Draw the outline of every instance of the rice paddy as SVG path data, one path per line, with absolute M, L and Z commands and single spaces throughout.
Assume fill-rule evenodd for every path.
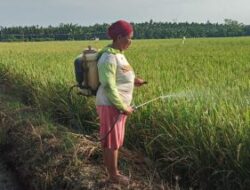
M 185 44 L 179 39 L 151 40 L 134 40 L 129 50 L 124 53 L 138 76 L 148 81 L 147 85 L 135 89 L 133 104 L 137 106 L 155 98 L 160 97 L 159 99 L 137 109 L 128 120 L 126 131 L 126 146 L 143 152 L 153 160 L 162 177 L 169 180 L 179 176 L 187 186 L 200 186 L 201 182 L 210 183 L 215 186 L 227 188 L 228 183 L 233 188 L 243 188 L 249 184 L 250 168 L 249 160 L 250 156 L 250 56 L 250 38 L 246 37 L 238 38 L 214 38 L 186 39 Z M 100 49 L 111 42 L 107 41 L 73 41 L 71 42 L 38 42 L 16 43 L 0 43 L 0 72 L 6 76 L 10 82 L 18 87 L 20 94 L 27 103 L 34 105 L 55 121 L 62 123 L 71 128 L 71 111 L 68 107 L 67 94 L 70 87 L 75 84 L 73 65 L 74 58 L 85 48 L 89 45 Z M 95 98 L 79 96 L 75 93 L 73 97 L 73 111 L 82 125 L 76 129 L 80 132 L 91 133 L 99 128 L 95 125 L 91 125 L 87 122 L 99 123 L 95 109 Z

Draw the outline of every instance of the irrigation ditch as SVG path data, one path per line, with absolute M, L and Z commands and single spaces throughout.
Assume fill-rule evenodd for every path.
M 174 186 L 162 181 L 150 161 L 145 159 L 143 155 L 123 148 L 120 155 L 120 164 L 122 172 L 130 176 L 131 180 L 130 185 L 125 187 L 115 184 L 106 183 L 106 173 L 102 163 L 102 155 L 99 143 L 94 140 L 94 137 L 79 134 L 60 124 L 53 122 L 46 118 L 46 113 L 41 113 L 37 108 L 33 107 L 25 102 L 18 88 L 7 79 L 0 78 L 0 151 L 1 155 L 0 162 L 0 189 L 26 190 L 32 189 L 100 189 L 170 189 Z
M 18 180 L 18 176 L 16 176 L 15 171 L 14 173 L 11 169 L 1 157 L 0 158 L 0 189 L 3 190 L 24 190 L 21 183 Z

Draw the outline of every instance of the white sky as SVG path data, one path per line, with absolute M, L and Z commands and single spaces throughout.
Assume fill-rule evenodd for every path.
M 171 22 L 200 22 L 198 23 L 209 21 L 213 23 L 223 23 L 225 18 L 233 19 L 245 24 L 250 24 L 250 0 L 0 0 L 0 26 L 16 26 L 33 25 L 46 26 L 50 25 L 57 26 L 61 23 L 69 23 L 87 26 L 96 24 L 111 23 L 119 19 L 123 19 L 136 23 L 148 21 L 151 19 L 154 21 Z

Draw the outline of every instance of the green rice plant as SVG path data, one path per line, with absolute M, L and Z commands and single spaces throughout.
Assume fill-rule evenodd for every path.
M 187 39 L 183 46 L 181 39 L 161 40 L 135 40 L 126 55 L 137 75 L 147 80 L 149 84 L 134 91 L 134 99 L 133 104 L 137 105 L 158 96 L 175 95 L 171 97 L 149 104 L 136 111 L 128 120 L 126 138 L 126 145 L 143 151 L 150 157 L 155 160 L 162 176 L 173 177 L 177 175 L 182 177 L 181 182 L 189 181 L 191 186 L 199 186 L 198 181 L 205 181 L 210 184 L 227 188 L 227 184 L 232 184 L 232 188 L 244 187 L 249 183 L 250 167 L 248 162 L 250 153 L 249 129 L 250 123 L 250 66 L 249 62 L 250 58 L 249 50 L 250 38 L 217 38 Z M 71 110 L 68 108 L 67 95 L 70 86 L 74 84 L 73 59 L 89 44 L 99 49 L 109 43 L 108 41 L 76 41 L 74 42 L 50 42 L 28 43 L 0 43 L 0 72 L 7 71 L 10 80 L 20 88 L 32 104 L 49 113 L 51 118 L 70 127 Z M 79 131 L 92 132 L 99 129 L 96 125 L 87 125 L 85 121 L 98 122 L 95 106 L 95 98 L 87 98 L 73 94 L 73 110 L 82 126 Z

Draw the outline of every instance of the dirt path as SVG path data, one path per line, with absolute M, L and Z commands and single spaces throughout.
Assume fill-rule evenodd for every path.
M 18 182 L 17 178 L 13 172 L 11 171 L 10 170 L 2 160 L 0 157 L 0 189 L 3 190 L 22 190 L 21 186 Z

